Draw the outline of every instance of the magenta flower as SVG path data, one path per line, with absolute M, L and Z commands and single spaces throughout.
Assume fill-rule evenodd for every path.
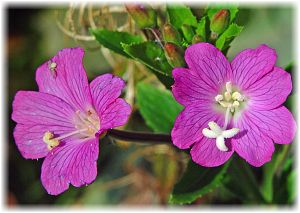
M 258 167 L 271 160 L 274 149 L 274 143 L 281 144 L 288 144 L 293 140 L 296 130 L 296 123 L 291 113 L 282 105 L 292 89 L 291 75 L 275 65 L 276 59 L 276 51 L 263 44 L 255 49 L 247 49 L 239 53 L 230 63 L 220 51 L 212 45 L 207 43 L 200 43 L 188 47 L 185 53 L 185 60 L 190 68 L 174 68 L 173 73 L 175 81 L 172 90 L 175 99 L 186 107 L 176 119 L 172 133 L 173 144 L 182 149 L 186 149 L 192 147 L 190 151 L 193 161 L 203 166 L 214 167 L 225 163 L 230 157 L 234 151 L 252 165 Z
M 122 99 L 118 98 L 125 85 L 123 80 L 110 74 L 105 74 L 98 77 L 89 84 L 82 62 L 84 51 L 80 47 L 60 50 L 58 54 L 38 68 L 36 74 L 36 80 L 39 88 L 39 92 L 29 91 L 19 91 L 14 98 L 12 118 L 17 124 L 14 131 L 15 142 L 23 157 L 27 159 L 36 159 L 45 157 L 42 167 L 41 178 L 42 183 L 49 194 L 55 195 L 59 194 L 68 189 L 70 183 L 76 187 L 88 184 L 95 180 L 97 173 L 97 161 L 99 150 L 98 143 L 99 137 L 105 134 L 106 130 L 114 127 L 124 125 L 127 121 L 132 108 Z

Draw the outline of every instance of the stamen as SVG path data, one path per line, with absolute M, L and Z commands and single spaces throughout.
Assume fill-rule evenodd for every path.
M 238 100 L 241 96 L 242 95 L 238 92 L 234 92 L 232 95 L 232 99 L 234 100 Z
M 215 97 L 215 101 L 218 102 L 222 101 L 224 99 L 223 95 L 218 95 L 216 96 Z
M 43 141 L 49 146 L 46 147 L 50 150 L 52 150 L 52 149 L 60 144 L 59 140 L 53 138 L 54 136 L 54 134 L 49 131 L 45 132 L 45 133 L 43 137 Z
M 226 86 L 226 91 L 230 93 L 232 92 L 232 85 L 230 81 L 228 82 L 226 82 L 225 88 Z
M 92 113 L 89 109 L 88 112 L 89 116 L 84 117 L 79 109 L 78 111 L 77 109 L 76 114 L 77 114 L 79 119 L 87 126 L 92 128 L 97 131 L 98 131 L 99 127 L 97 127 L 97 121 L 92 118 L 91 117 Z
M 61 140 L 77 134 L 80 133 L 85 132 L 89 130 L 88 128 L 84 128 L 86 129 L 82 129 L 74 131 L 64 135 L 61 135 L 60 137 L 54 138 L 57 140 Z
M 231 98 L 231 93 L 227 91 L 223 94 L 225 95 L 225 99 L 226 101 L 230 101 L 232 97 Z
M 82 129 L 68 133 L 69 134 L 61 135 L 60 137 L 54 138 L 54 134 L 52 132 L 48 131 L 45 132 L 43 137 L 43 141 L 49 146 L 47 146 L 49 150 L 51 150 L 55 147 L 59 145 L 61 140 L 77 134 L 88 131 L 88 129 L 86 128 L 84 129 Z
M 234 101 L 232 105 L 234 107 L 239 107 L 240 105 L 239 101 Z
M 225 117 L 224 126 L 223 124 L 223 129 L 226 129 L 230 119 L 230 115 L 231 107 L 228 107 L 226 110 Z

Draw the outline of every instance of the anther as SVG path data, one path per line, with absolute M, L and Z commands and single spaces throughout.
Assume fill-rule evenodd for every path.
M 218 102 L 223 100 L 224 99 L 223 95 L 222 95 L 218 94 L 220 95 L 215 96 L 215 101 Z
M 235 92 L 232 94 L 232 98 L 233 100 L 242 101 L 244 100 L 244 98 L 239 92 Z
M 227 91 L 223 94 L 225 95 L 225 99 L 226 101 L 230 101 L 231 99 L 231 93 Z
M 49 131 L 45 132 L 45 133 L 43 137 L 43 141 L 49 146 L 46 147 L 50 150 L 52 150 L 52 149 L 60 144 L 59 140 L 54 138 L 54 134 Z

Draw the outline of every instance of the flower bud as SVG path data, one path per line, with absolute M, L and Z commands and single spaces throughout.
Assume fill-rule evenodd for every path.
M 205 41 L 203 37 L 199 35 L 195 35 L 192 40 L 192 44 L 195 44 L 200 42 L 204 42 Z
M 194 32 L 194 31 L 191 26 L 184 24 L 183 24 L 181 28 L 182 31 L 184 36 L 188 43 L 191 43 L 195 33 Z
M 155 11 L 149 6 L 144 5 L 140 4 L 128 4 L 125 6 L 128 12 L 138 26 L 138 27 L 142 29 L 147 28 L 152 28 L 156 27 L 157 23 L 157 15 Z
M 213 32 L 219 35 L 220 34 L 226 30 L 229 24 L 230 18 L 230 14 L 229 10 L 225 9 L 222 9 L 213 16 L 210 24 L 210 28 L 212 31 Z
M 165 42 L 170 42 L 175 44 L 180 45 L 182 38 L 180 34 L 173 26 L 169 24 L 165 24 L 163 27 L 163 37 Z
M 172 67 L 185 67 L 186 65 L 184 59 L 184 52 L 182 48 L 172 43 L 166 43 L 164 46 L 164 51 L 167 59 L 169 63 Z

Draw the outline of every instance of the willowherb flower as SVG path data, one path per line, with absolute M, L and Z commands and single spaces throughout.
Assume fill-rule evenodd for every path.
M 239 53 L 230 63 L 220 51 L 212 45 L 207 43 L 200 43 L 188 47 L 185 53 L 185 59 L 189 68 L 174 68 L 173 73 L 175 81 L 172 90 L 175 99 L 186 107 L 176 119 L 172 133 L 173 144 L 182 149 L 186 149 L 192 147 L 190 151 L 193 161 L 203 166 L 210 167 L 219 166 L 228 160 L 234 151 L 252 165 L 258 167 L 271 160 L 274 149 L 274 143 L 281 144 L 288 144 L 293 140 L 296 130 L 296 123 L 291 113 L 282 105 L 292 89 L 291 75 L 275 65 L 276 59 L 276 51 L 263 44 L 255 49 L 247 49 Z
M 70 48 L 59 51 L 57 55 L 39 67 L 36 72 L 36 80 L 39 88 L 39 92 L 31 91 L 18 91 L 14 99 L 12 118 L 17 124 L 14 131 L 14 136 L 16 144 L 23 157 L 27 159 L 36 159 L 45 157 L 42 167 L 41 176 L 41 180 L 43 185 L 49 194 L 55 195 L 59 194 L 68 189 L 70 183 L 77 187 L 88 184 L 95 180 L 97 173 L 97 161 L 99 150 L 98 140 L 100 136 L 104 135 L 108 129 L 125 124 L 131 111 L 130 107 L 123 99 L 119 98 L 121 91 L 125 85 L 123 80 L 110 74 L 105 74 L 98 77 L 89 84 L 82 62 L 84 51 L 80 48 Z

